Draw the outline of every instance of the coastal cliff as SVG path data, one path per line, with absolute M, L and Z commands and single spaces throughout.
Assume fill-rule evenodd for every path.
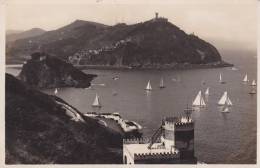
M 24 82 L 33 87 L 40 88 L 44 88 L 67 87 L 75 87 L 86 88 L 90 86 L 90 81 L 98 75 L 90 74 L 86 74 L 71 65 L 71 64 L 64 61 L 56 57 L 51 56 L 45 53 L 36 52 L 31 55 L 31 59 L 26 62 L 23 66 L 21 71 L 18 77 L 20 79 Z
M 6 74 L 5 123 L 6 134 L 5 137 L 5 151 L 6 155 L 5 160 L 6 164 L 87 164 L 120 163 L 122 162 L 120 150 L 122 147 L 122 138 L 119 134 L 108 129 L 101 125 L 95 120 L 87 117 L 83 115 L 73 107 L 68 104 L 58 97 L 47 95 L 28 86 L 11 75 Z

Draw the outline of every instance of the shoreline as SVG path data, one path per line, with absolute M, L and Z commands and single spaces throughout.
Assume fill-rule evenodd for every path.
M 180 70 L 199 69 L 204 69 L 217 68 L 232 67 L 235 65 L 228 63 L 221 63 L 219 64 L 177 64 L 174 66 L 160 65 L 156 66 L 158 65 L 143 67 L 139 67 L 121 66 L 116 66 L 98 65 L 73 65 L 77 68 L 81 70 L 89 69 L 108 70 Z
M 166 65 L 149 65 L 145 67 L 139 67 L 123 66 L 119 66 L 101 65 L 72 65 L 75 67 L 80 70 L 92 69 L 103 70 L 181 70 L 200 69 L 221 68 L 228 67 L 233 67 L 234 65 L 223 61 L 223 62 L 212 63 L 206 64 L 184 64 Z M 6 68 L 15 68 L 19 69 L 23 67 L 21 66 L 24 64 L 5 64 Z

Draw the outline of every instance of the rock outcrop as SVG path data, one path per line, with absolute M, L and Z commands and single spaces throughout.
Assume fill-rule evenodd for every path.
M 23 66 L 21 71 L 18 77 L 24 82 L 33 87 L 42 88 L 68 87 L 77 87 L 86 88 L 90 86 L 90 81 L 97 75 L 90 74 L 86 74 L 79 70 L 69 63 L 66 62 L 56 57 L 51 56 L 45 53 L 41 53 L 37 52 L 31 55 L 31 59 L 26 62 Z

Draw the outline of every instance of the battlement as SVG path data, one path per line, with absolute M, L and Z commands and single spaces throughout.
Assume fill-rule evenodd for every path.
M 168 117 L 163 120 L 163 124 L 166 128 L 171 129 L 173 129 L 183 127 L 188 128 L 188 127 L 192 128 L 194 127 L 194 123 L 192 119 L 189 119 L 185 117 L 178 118 L 176 117 Z
M 131 139 L 123 139 L 123 144 L 148 144 L 150 142 L 150 138 L 135 138 Z M 159 140 L 155 141 L 158 143 L 161 141 Z
M 180 155 L 179 151 L 175 150 L 177 151 L 172 152 L 168 152 L 152 153 L 148 153 L 134 154 L 134 159 L 137 160 L 155 159 L 169 159 L 176 158 L 176 159 L 180 157 Z

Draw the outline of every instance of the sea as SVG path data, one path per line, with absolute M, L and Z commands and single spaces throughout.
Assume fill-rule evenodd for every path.
M 207 106 L 202 109 L 194 111 L 191 116 L 195 122 L 195 155 L 200 162 L 216 164 L 223 164 L 227 163 L 238 164 L 256 164 L 257 101 L 257 95 L 250 95 L 249 93 L 252 88 L 250 85 L 253 79 L 257 80 L 257 60 L 256 56 L 250 55 L 234 55 L 230 54 L 224 58 L 227 62 L 234 64 L 234 67 L 203 69 L 175 70 L 93 70 L 95 69 L 84 70 L 84 72 L 99 75 L 92 82 L 93 86 L 87 89 L 73 88 L 60 88 L 57 95 L 82 112 L 87 112 L 96 111 L 96 109 L 92 109 L 91 105 L 97 93 L 99 95 L 102 107 L 98 112 L 118 112 L 124 119 L 133 120 L 143 126 L 143 137 L 151 137 L 160 126 L 163 118 L 170 116 L 180 116 L 184 115 L 184 110 L 187 106 L 191 107 L 192 102 L 200 90 L 203 96 L 206 89 L 208 86 L 210 94 L 205 100 Z M 230 113 L 222 113 L 220 108 L 217 103 L 226 90 L 233 105 L 230 109 Z M 20 72 L 20 68 L 8 67 L 6 72 L 16 75 Z M 159 88 L 160 78 L 163 78 L 166 87 L 162 89 Z M 152 91 L 146 91 L 145 88 L 149 79 L 151 83 Z M 54 94 L 54 89 L 41 90 L 48 94 Z M 242 81 L 246 73 L 250 81 L 247 84 Z M 221 72 L 223 80 L 227 83 L 223 84 L 219 83 L 219 75 Z M 116 81 L 115 77 L 120 77 Z

